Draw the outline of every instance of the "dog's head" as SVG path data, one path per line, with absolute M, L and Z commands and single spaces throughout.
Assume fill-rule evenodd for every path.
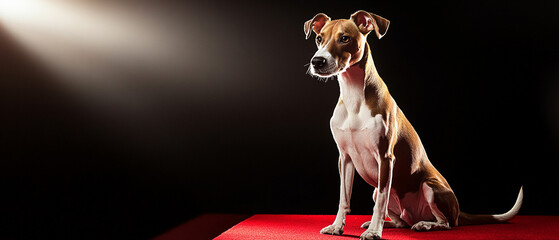
M 304 29 L 307 40 L 311 35 L 311 28 L 316 34 L 316 42 L 318 50 L 311 59 L 310 68 L 310 72 L 314 75 L 321 77 L 330 77 L 344 71 L 349 67 L 360 61 L 363 56 L 367 35 L 374 30 L 379 39 L 384 36 L 388 28 L 389 24 L 388 20 L 375 14 L 360 10 L 351 15 L 350 19 L 345 19 L 331 20 L 327 15 L 320 13 L 304 24 Z

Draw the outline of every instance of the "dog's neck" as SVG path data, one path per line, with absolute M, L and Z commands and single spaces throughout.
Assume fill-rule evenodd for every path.
M 378 73 L 374 64 L 371 53 L 370 48 L 368 43 L 366 42 L 363 55 L 360 61 L 348 68 L 343 72 L 339 74 L 338 79 L 340 86 L 340 99 L 346 103 L 356 103 L 362 101 L 367 101 L 367 103 L 378 103 L 380 99 L 384 99 L 384 95 L 388 93 L 387 88 Z

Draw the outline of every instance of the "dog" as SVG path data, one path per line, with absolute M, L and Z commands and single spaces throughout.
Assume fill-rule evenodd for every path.
M 339 151 L 339 170 L 341 182 L 339 208 L 333 224 L 321 229 L 320 234 L 343 235 L 346 214 L 350 213 L 350 201 L 355 170 L 368 184 L 375 187 L 373 198 L 375 203 L 371 220 L 360 226 L 366 229 L 359 239 L 381 239 L 383 228 L 409 228 L 418 231 L 447 230 L 459 225 L 485 224 L 506 222 L 515 216 L 520 209 L 523 198 L 523 191 L 521 186 L 515 205 L 506 213 L 495 215 L 472 215 L 460 211 L 457 199 L 446 179 L 437 171 L 428 158 L 419 136 L 389 93 L 374 64 L 370 47 L 366 38 L 372 32 L 380 39 L 386 34 L 390 21 L 376 14 L 360 10 L 351 15 L 349 19 L 332 20 L 321 12 L 303 24 L 307 40 L 314 31 L 318 49 L 310 61 L 309 73 L 322 79 L 337 76 L 340 87 L 340 97 L 330 122 L 331 130 Z M 388 216 L 390 221 L 384 221 Z

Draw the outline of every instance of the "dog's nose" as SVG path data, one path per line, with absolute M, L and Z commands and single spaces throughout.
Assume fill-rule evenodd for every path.
M 311 62 L 313 66 L 315 69 L 319 69 L 323 67 L 326 63 L 326 58 L 322 57 L 318 57 L 317 55 L 317 57 L 313 57 L 311 60 Z

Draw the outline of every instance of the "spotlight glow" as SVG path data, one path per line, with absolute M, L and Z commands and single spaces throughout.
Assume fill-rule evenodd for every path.
M 36 14 L 40 14 L 40 11 L 36 11 L 41 8 L 42 2 L 35 0 L 0 0 L 0 17 L 4 20 L 24 19 L 30 16 L 34 16 Z
M 240 79 L 244 81 L 257 81 L 258 78 L 248 78 L 240 69 L 246 66 L 251 58 L 244 58 L 246 50 L 237 46 L 246 44 L 245 35 L 238 32 L 247 32 L 247 28 L 241 24 L 231 24 L 232 17 L 230 12 L 210 6 L 191 4 L 185 7 L 180 4 L 127 0 L 95 1 L 83 0 L 0 0 L 0 25 L 26 53 L 53 74 L 60 85 L 70 89 L 78 97 L 95 104 L 102 104 L 104 108 L 117 108 L 126 111 L 137 109 L 145 112 L 152 102 L 164 97 L 196 96 L 202 99 L 208 93 L 225 98 L 233 87 L 249 90 L 231 79 Z M 229 23 L 228 28 L 223 27 L 224 23 Z
M 129 64 L 136 64 L 151 60 L 170 52 L 165 47 L 168 40 L 158 37 L 162 35 L 148 23 L 121 10 L 86 8 L 76 3 L 50 0 L 1 0 L 0 17 L 5 26 L 15 38 L 36 53 L 48 63 L 56 63 L 62 61 L 72 67 L 65 70 L 75 69 L 77 61 L 87 61 L 88 66 L 97 58 L 105 62 L 111 63 L 115 62 Z
M 129 89 L 140 82 L 139 78 L 148 79 L 150 75 L 158 79 L 169 79 L 168 74 L 176 74 L 178 68 L 176 59 L 177 43 L 173 39 L 178 39 L 161 27 L 166 19 L 150 12 L 152 18 L 145 18 L 145 9 L 126 8 L 116 3 L 105 4 L 82 1 L 48 0 L 0 0 L 0 20 L 7 32 L 33 57 L 48 69 L 68 87 L 75 90 L 77 96 L 106 105 L 121 105 L 130 110 L 136 107 L 145 107 L 143 98 Z

